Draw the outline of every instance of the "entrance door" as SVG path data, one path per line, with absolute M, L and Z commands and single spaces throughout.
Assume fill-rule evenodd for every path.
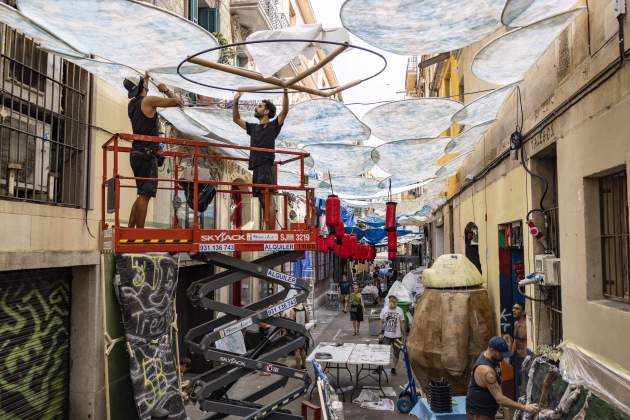
M 25 270 L 4 272 L 0 274 L 0 419 L 68 419 L 69 362 L 70 340 L 70 298 L 71 268 L 57 269 Z

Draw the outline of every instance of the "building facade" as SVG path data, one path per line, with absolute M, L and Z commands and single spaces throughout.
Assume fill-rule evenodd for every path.
M 630 295 L 628 239 L 628 161 L 630 150 L 624 118 L 629 112 L 630 68 L 620 55 L 618 22 L 612 1 L 580 1 L 588 7 L 555 41 L 526 75 L 520 86 L 523 114 L 523 162 L 509 158 L 510 137 L 517 123 L 517 95 L 513 94 L 501 108 L 497 120 L 484 136 L 451 183 L 447 203 L 435 211 L 432 222 L 427 226 L 430 258 L 434 259 L 444 253 L 461 253 L 477 259 L 493 304 L 497 329 L 505 333 L 511 324 L 510 307 L 516 301 L 526 301 L 530 347 L 568 340 L 606 360 L 630 369 L 629 337 L 622 333 L 630 324 Z M 474 54 L 497 33 L 455 53 L 433 57 L 420 57 L 415 76 L 408 74 L 407 93 L 420 96 L 459 96 L 466 104 L 493 87 L 475 77 L 470 70 Z M 516 282 L 535 270 L 536 256 L 544 253 L 545 248 L 560 259 L 561 286 L 555 287 L 527 286 L 526 292 L 532 299 L 527 299 L 516 290 Z M 528 233 L 528 219 L 540 226 L 546 236 L 546 246 Z M 624 16 L 620 23 L 628 30 L 628 19 Z
M 31 40 L 6 25 L 0 25 L 0 205 L 0 331 L 0 401 L 0 418 L 106 418 L 110 401 L 105 382 L 105 366 L 110 355 L 117 352 L 124 358 L 123 347 L 106 334 L 104 320 L 115 305 L 111 284 L 111 261 L 100 252 L 101 173 L 103 160 L 102 145 L 115 133 L 132 131 L 127 116 L 127 100 L 118 87 L 111 86 L 73 64 L 37 48 Z M 308 0 L 262 0 L 258 1 L 226 0 L 154 0 L 147 2 L 193 20 L 210 31 L 222 42 L 238 42 L 256 30 L 279 28 L 315 20 Z M 218 197 L 203 215 L 204 225 L 225 228 L 236 223 L 245 228 L 258 228 L 260 221 L 258 204 L 245 193 L 240 198 Z M 161 189 L 148 208 L 147 227 L 168 226 L 176 214 L 182 226 L 193 219 L 169 192 Z M 251 182 L 251 174 L 246 168 L 230 163 L 222 163 L 211 169 L 211 175 L 222 180 Z M 240 299 L 257 300 L 262 290 L 227 290 L 215 298 L 225 301 Z M 307 83 L 320 86 L 337 84 L 332 68 L 328 66 L 313 75 Z M 121 224 L 125 225 L 128 212 L 135 198 L 134 188 L 126 188 L 121 195 Z M 185 285 L 191 278 L 208 275 L 184 260 L 179 282 Z M 236 51 L 233 64 L 251 67 L 255 65 L 244 49 Z M 110 389 L 127 380 L 123 366 L 108 378 Z M 177 131 L 163 120 L 160 131 L 166 136 L 178 136 Z M 286 68 L 287 75 L 295 74 L 306 64 L 298 60 Z M 123 159 L 121 173 L 131 173 L 128 163 Z M 173 169 L 168 163 L 160 169 L 160 176 Z M 189 313 L 182 316 L 194 322 L 199 314 Z M 298 214 L 303 203 L 297 199 L 294 206 Z M 2 1 L 13 6 L 14 1 Z

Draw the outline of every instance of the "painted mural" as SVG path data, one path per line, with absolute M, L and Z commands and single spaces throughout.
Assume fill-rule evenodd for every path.
M 170 415 L 169 419 L 187 419 L 179 390 L 178 375 L 169 332 L 173 316 L 173 300 L 176 292 L 178 268 L 177 262 L 167 254 L 125 254 L 116 256 L 117 290 L 126 339 L 131 351 L 129 364 L 137 410 L 141 420 L 149 420 L 153 411 L 157 408 L 163 408 L 169 411 Z

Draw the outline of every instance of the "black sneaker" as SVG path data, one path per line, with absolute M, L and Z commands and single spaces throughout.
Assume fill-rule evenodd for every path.
M 391 369 L 391 374 L 394 375 L 396 375 L 396 369 L 394 368 Z

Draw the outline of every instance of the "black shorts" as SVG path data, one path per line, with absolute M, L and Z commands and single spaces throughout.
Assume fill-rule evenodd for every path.
M 268 184 L 272 185 L 276 184 L 275 173 L 273 165 L 263 165 L 253 168 L 253 175 L 252 184 Z M 264 189 L 253 187 L 252 192 L 253 196 L 261 198 L 263 197 Z M 272 190 L 266 190 L 270 192 Z
M 390 345 L 392 346 L 393 354 L 395 358 L 398 358 L 400 353 L 400 345 L 395 343 L 397 340 L 401 340 L 401 338 L 397 338 L 383 337 L 382 344 L 386 345 Z
M 151 149 L 140 149 L 138 150 L 132 150 L 130 157 L 130 162 L 133 173 L 135 177 L 154 178 L 158 178 L 158 160 L 156 155 Z M 137 190 L 138 195 L 149 197 L 156 197 L 158 180 L 136 180 Z
M 361 305 L 357 305 L 356 308 L 356 312 L 352 312 L 351 310 L 350 315 L 351 321 L 357 321 L 361 322 L 364 320 L 363 313 L 363 309 Z

